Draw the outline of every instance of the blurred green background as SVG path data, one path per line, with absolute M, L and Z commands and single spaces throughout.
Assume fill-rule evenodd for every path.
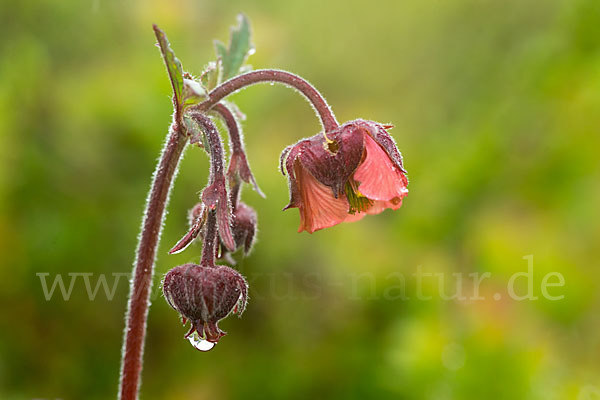
M 242 319 L 226 318 L 220 326 L 230 333 L 209 353 L 196 352 L 182 337 L 186 330 L 158 293 L 150 310 L 141 395 L 142 399 L 600 399 L 600 301 L 597 290 L 600 225 L 600 3 L 596 0 L 537 0 L 241 1 L 27 1 L 3 2 L 0 8 L 0 333 L 0 399 L 107 399 L 116 397 L 124 312 L 129 288 L 123 276 L 111 301 L 101 289 L 91 301 L 81 275 L 75 280 L 69 301 L 57 290 L 47 301 L 41 282 L 45 272 L 49 287 L 60 273 L 68 287 L 71 273 L 89 273 L 92 290 L 103 273 L 111 287 L 118 273 L 130 272 L 147 189 L 171 116 L 170 87 L 150 24 L 156 23 L 165 30 L 185 69 L 197 75 L 213 56 L 212 38 L 226 39 L 239 11 L 246 13 L 252 22 L 257 53 L 248 60 L 254 67 L 287 69 L 310 79 L 329 100 L 341 122 L 361 117 L 396 124 L 392 132 L 404 156 L 411 183 L 402 209 L 311 234 L 297 234 L 298 211 L 280 212 L 287 201 L 287 184 L 276 168 L 282 148 L 321 129 L 311 109 L 297 93 L 280 86 L 257 86 L 233 96 L 248 118 L 244 123 L 248 157 L 267 200 L 247 188 L 243 198 L 259 212 L 259 240 L 252 255 L 237 265 L 250 282 L 250 303 Z M 186 215 L 207 179 L 207 156 L 201 151 L 189 148 L 174 189 L 156 267 L 155 291 L 161 276 L 173 266 L 199 259 L 199 245 L 173 257 L 165 254 L 186 229 Z M 526 272 L 531 254 L 535 301 L 508 297 L 506 287 L 515 273 Z M 473 292 L 472 273 L 489 274 L 480 286 L 480 299 L 445 299 L 461 284 L 467 296 Z M 558 301 L 541 296 L 541 281 L 551 271 L 563 275 L 565 286 L 547 289 Z M 522 276 L 514 289 L 520 294 L 529 288 Z M 416 272 L 436 274 L 417 283 Z

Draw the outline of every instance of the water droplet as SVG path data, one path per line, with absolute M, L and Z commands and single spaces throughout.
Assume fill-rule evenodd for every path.
M 212 349 L 215 345 L 217 343 L 206 341 L 208 340 L 203 339 L 199 336 L 197 332 L 194 332 L 193 334 L 188 337 L 189 342 L 191 343 L 193 347 L 200 351 L 208 351 Z

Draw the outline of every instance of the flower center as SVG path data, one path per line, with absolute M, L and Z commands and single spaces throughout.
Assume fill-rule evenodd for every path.
M 354 214 L 365 211 L 373 205 L 373 201 L 364 196 L 358 189 L 358 182 L 351 178 L 345 183 L 345 191 L 346 195 L 349 205 L 349 213 Z

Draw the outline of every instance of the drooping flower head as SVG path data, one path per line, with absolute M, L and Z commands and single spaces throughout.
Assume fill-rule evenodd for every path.
M 191 324 L 190 331 L 185 335 L 186 339 L 196 331 L 200 338 L 215 343 L 227 333 L 219 329 L 218 322 L 233 312 L 241 315 L 245 308 L 247 300 L 247 284 L 243 276 L 233 269 L 226 266 L 207 266 L 192 264 L 185 264 L 171 269 L 165 276 L 163 283 L 163 293 L 169 305 L 181 314 L 184 324 L 188 319 Z
M 374 122 L 361 119 L 348 122 L 327 133 L 327 137 L 320 133 L 286 148 L 282 153 L 280 164 L 282 172 L 288 175 L 290 194 L 290 203 L 284 209 L 299 208 L 301 220 L 299 232 L 305 230 L 309 233 L 344 222 L 356 221 L 368 214 L 378 214 L 388 208 L 395 210 L 400 208 L 403 199 L 408 192 L 407 188 L 408 182 L 400 154 L 393 140 L 386 130 L 387 126 Z

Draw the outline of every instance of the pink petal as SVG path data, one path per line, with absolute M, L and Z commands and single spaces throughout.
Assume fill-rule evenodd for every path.
M 354 214 L 348 214 L 348 215 L 344 222 L 355 222 L 360 220 L 367 215 L 374 215 L 379 214 L 386 209 L 396 210 L 400 208 L 402 204 L 402 200 L 393 199 L 392 201 L 381 201 L 375 200 L 371 206 L 364 212 L 358 212 Z
M 402 204 L 402 200 L 397 198 L 390 201 L 374 201 L 373 205 L 365 212 L 370 215 L 375 215 L 380 213 L 389 208 L 389 209 L 396 210 L 400 208 Z
M 344 195 L 336 199 L 331 189 L 317 181 L 313 176 L 297 162 L 295 169 L 300 194 L 302 199 L 299 207 L 301 219 L 301 223 L 299 228 L 299 232 L 305 230 L 312 234 L 315 231 L 335 225 L 344 221 L 348 214 L 349 205 Z
M 348 214 L 344 222 L 355 222 L 360 220 L 366 216 L 367 214 L 364 212 L 358 212 L 354 214 Z
M 362 195 L 372 200 L 389 201 L 394 201 L 394 206 L 399 203 L 408 191 L 406 187 L 408 182 L 404 175 L 392 161 L 386 152 L 372 139 L 370 135 L 364 134 L 366 156 L 363 162 L 357 169 L 354 175 L 354 179 L 360 183 L 358 189 Z

